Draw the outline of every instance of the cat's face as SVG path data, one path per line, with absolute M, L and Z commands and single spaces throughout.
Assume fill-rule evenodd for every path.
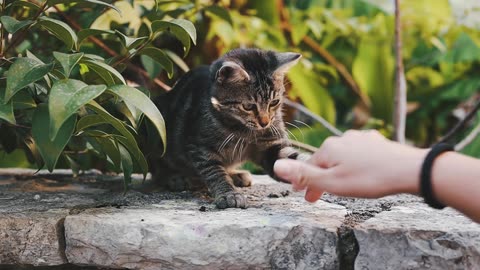
M 214 81 L 213 95 L 211 101 L 214 108 L 220 113 L 229 118 L 233 121 L 237 121 L 250 130 L 259 131 L 272 127 L 275 120 L 281 120 L 281 107 L 285 90 L 283 81 L 285 72 L 292 66 L 297 63 L 301 55 L 296 53 L 278 53 L 271 51 L 263 51 L 255 49 L 238 49 L 230 52 L 213 64 L 211 69 Z

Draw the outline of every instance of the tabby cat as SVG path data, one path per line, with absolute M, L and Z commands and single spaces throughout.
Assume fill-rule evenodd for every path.
M 242 162 L 249 160 L 259 165 L 274 178 L 273 165 L 276 160 L 282 158 L 296 159 L 303 156 L 290 146 L 282 117 L 282 103 L 284 92 L 284 73 L 297 62 L 302 55 L 295 53 L 280 53 L 255 49 L 236 49 L 228 53 L 209 66 L 204 66 L 191 70 L 180 79 L 170 92 L 156 99 L 155 102 L 165 119 L 167 134 L 167 146 L 165 155 L 161 158 L 159 149 L 149 144 L 149 149 L 156 149 L 149 156 L 149 164 L 154 179 L 177 191 L 187 189 L 199 182 L 205 184 L 213 197 L 218 208 L 246 208 L 247 202 L 245 196 L 235 191 L 235 187 L 251 186 L 251 176 L 248 172 L 236 170 Z

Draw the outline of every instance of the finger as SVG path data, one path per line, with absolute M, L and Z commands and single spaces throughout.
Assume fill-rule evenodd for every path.
M 293 187 L 300 190 L 304 189 L 308 186 L 311 185 L 316 187 L 318 183 L 322 181 L 323 178 L 327 178 L 326 170 L 309 164 L 304 162 L 293 160 L 281 159 L 283 160 L 277 160 L 274 166 L 274 171 L 276 175 L 285 180 L 292 183 Z
M 328 138 L 324 141 L 320 147 L 312 156 L 307 162 L 310 164 L 322 167 L 323 168 L 329 168 L 334 166 L 337 164 L 334 159 L 335 155 L 338 151 L 337 150 L 340 144 L 339 139 L 341 138 L 332 136 Z
M 305 196 L 305 200 L 312 203 L 318 201 L 320 199 L 324 192 L 322 191 L 317 190 L 309 188 L 308 187 Z

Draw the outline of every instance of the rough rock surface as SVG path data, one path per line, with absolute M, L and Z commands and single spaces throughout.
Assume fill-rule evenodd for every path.
M 146 209 L 101 209 L 89 210 L 79 214 L 68 216 L 65 221 L 66 243 L 66 254 L 69 262 L 81 264 L 142 269 L 242 269 L 250 267 L 262 268 L 303 269 L 338 269 L 336 249 L 337 236 L 335 231 L 341 225 L 346 212 L 343 207 L 322 202 L 314 205 L 305 205 L 300 199 L 278 198 L 273 202 L 265 204 L 260 208 L 216 210 L 209 207 L 203 211 L 197 203 L 177 202 L 162 203 Z
M 37 212 L 13 213 L 0 213 L 0 263 L 5 264 L 18 264 L 45 265 L 53 265 L 62 264 L 67 262 L 64 256 L 63 229 L 63 220 L 69 212 L 66 210 L 53 210 L 55 211 Z
M 123 195 L 122 176 L 107 176 L 92 170 L 74 178 L 69 170 L 57 171 L 53 174 L 18 169 L 8 170 L 0 169 L 0 269 L 89 270 L 130 268 L 135 269 L 281 269 L 431 269 L 477 269 L 480 264 L 480 226 L 451 209 L 440 211 L 427 208 L 418 197 L 410 195 L 395 195 L 376 200 L 344 198 L 326 194 L 321 202 L 312 205 L 304 202 L 302 192 L 292 192 L 289 185 L 276 182 L 264 176 L 255 176 L 253 186 L 240 190 L 249 198 L 250 206 L 247 210 L 238 209 L 216 210 L 205 192 L 171 192 L 152 190 L 139 185 L 141 178 L 135 179 L 133 189 Z
M 448 208 L 442 211 L 434 210 L 423 205 L 395 206 L 390 211 L 381 213 L 359 225 L 354 229 L 355 235 L 360 247 L 360 251 L 355 262 L 355 269 L 460 269 L 480 269 L 480 224 L 476 224 L 456 211 Z

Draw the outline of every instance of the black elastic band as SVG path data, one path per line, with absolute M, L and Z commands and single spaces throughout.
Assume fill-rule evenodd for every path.
M 420 180 L 420 191 L 422 196 L 427 204 L 432 207 L 438 209 L 442 209 L 446 207 L 438 201 L 435 197 L 433 193 L 432 184 L 432 169 L 435 158 L 441 154 L 445 152 L 454 150 L 453 146 L 445 143 L 439 143 L 434 145 L 430 151 L 427 155 L 423 163 L 421 171 Z

